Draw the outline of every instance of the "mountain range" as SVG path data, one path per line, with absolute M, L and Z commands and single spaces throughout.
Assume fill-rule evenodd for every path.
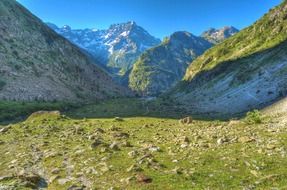
M 3 0 L 1 4 L 1 52 L 0 98 L 12 100 L 63 100 L 96 99 L 132 95 L 129 90 L 115 83 L 111 76 L 118 73 L 122 78 L 124 83 L 140 96 L 157 96 L 168 91 L 163 97 L 171 97 L 188 112 L 216 114 L 240 113 L 269 104 L 286 94 L 284 72 L 285 68 L 284 53 L 286 34 L 286 2 L 275 8 L 251 26 L 239 32 L 235 27 L 225 27 L 221 29 L 209 29 L 200 36 L 196 36 L 188 32 L 176 32 L 162 42 L 151 35 L 133 21 L 125 23 L 112 25 L 108 30 L 87 29 L 81 30 L 74 30 L 67 25 L 61 28 L 48 22 L 48 27 L 41 21 L 20 5 L 12 1 Z M 8 11 L 14 8 L 14 12 Z
M 88 52 L 97 60 L 102 64 L 100 65 L 107 70 L 116 81 L 125 86 L 129 86 L 132 90 L 141 95 L 149 96 L 153 96 L 161 94 L 181 80 L 184 75 L 186 69 L 191 62 L 197 57 L 212 46 L 219 43 L 238 32 L 237 28 L 231 27 L 225 27 L 221 29 L 211 29 L 203 33 L 201 37 L 195 36 L 187 32 L 176 32 L 162 42 L 149 34 L 146 30 L 139 26 L 133 21 L 125 23 L 111 25 L 108 30 L 88 29 L 81 29 L 73 30 L 70 26 L 66 25 L 61 28 L 51 23 L 47 23 L 48 26 L 64 37 Z
M 134 190 L 163 189 L 181 190 L 190 189 L 286 189 L 287 179 L 287 121 L 287 0 L 271 10 L 251 26 L 239 31 L 233 27 L 226 27 L 219 29 L 210 29 L 198 36 L 186 31 L 177 31 L 161 41 L 152 36 L 134 22 L 113 25 L 107 30 L 88 29 L 75 30 L 67 25 L 61 28 L 51 23 L 46 24 L 14 0 L 0 0 L 0 156 L 0 190 L 53 189 L 59 190 L 118 189 Z
M 48 26 L 64 37 L 88 52 L 101 64 L 112 74 L 124 75 L 129 69 L 131 69 L 136 59 L 146 50 L 157 45 L 162 41 L 150 35 L 146 30 L 139 26 L 133 21 L 125 23 L 111 25 L 108 30 L 88 29 L 72 29 L 67 25 L 60 28 L 55 25 L 51 23 L 47 23 Z

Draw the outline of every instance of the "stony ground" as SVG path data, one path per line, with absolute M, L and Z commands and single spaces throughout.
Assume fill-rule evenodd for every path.
M 248 117 L 240 120 L 220 121 L 201 121 L 188 118 L 183 120 L 146 117 L 139 117 L 100 119 L 73 119 L 56 112 L 39 112 L 32 115 L 25 121 L 17 124 L 0 127 L 0 190 L 29 189 L 46 189 L 56 190 L 67 189 L 71 190 L 90 189 L 163 189 L 167 190 L 184 189 L 287 189 L 287 129 L 285 115 L 267 116 L 262 116 L 258 113 L 252 114 Z

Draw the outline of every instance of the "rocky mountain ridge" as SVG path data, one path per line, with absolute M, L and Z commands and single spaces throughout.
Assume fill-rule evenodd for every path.
M 201 37 L 205 38 L 207 40 L 211 43 L 216 44 L 223 42 L 226 39 L 234 35 L 239 32 L 239 30 L 232 26 L 226 26 L 224 27 L 219 29 L 211 28 L 208 30 L 202 33 Z
M 176 88 L 171 90 L 171 98 L 181 105 L 187 110 L 195 114 L 220 115 L 225 115 L 230 116 L 233 114 L 239 114 L 254 109 L 258 109 L 273 103 L 275 101 L 286 96 L 286 87 L 287 56 L 286 52 L 287 42 L 287 22 L 286 18 L 287 10 L 287 0 L 280 5 L 273 9 L 254 24 L 209 50 L 201 56 L 196 59 L 188 68 L 184 79 Z
M 129 91 L 115 84 L 109 76 L 103 71 L 85 54 L 77 47 L 50 29 L 39 19 L 14 0 L 2 0 L 0 3 L 0 61 L 0 99 L 5 100 L 30 101 L 40 100 L 41 101 L 52 101 L 56 100 L 67 101 L 79 101 L 94 100 L 122 96 L 130 94 Z

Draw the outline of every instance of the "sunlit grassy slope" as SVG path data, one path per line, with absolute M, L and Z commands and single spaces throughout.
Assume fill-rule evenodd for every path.
M 222 43 L 212 48 L 205 53 L 193 62 L 188 69 L 186 73 L 185 78 L 187 81 L 191 80 L 200 72 L 214 69 L 217 66 L 224 63 L 238 60 L 244 57 L 247 57 L 255 53 L 263 51 L 270 48 L 274 47 L 283 42 L 287 39 L 287 19 L 286 15 L 287 9 L 287 1 L 284 0 L 280 5 L 271 10 L 260 19 L 252 25 L 241 31 L 237 34 L 230 38 L 226 40 Z

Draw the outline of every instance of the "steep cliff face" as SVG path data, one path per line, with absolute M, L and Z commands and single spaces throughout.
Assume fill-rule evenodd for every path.
M 14 0 L 1 0 L 0 5 L 0 99 L 17 100 L 79 100 L 100 99 L 110 97 L 128 95 L 128 91 L 114 84 L 109 76 L 99 68 L 78 48 L 54 32 L 28 11 Z
M 201 54 L 213 45 L 201 37 L 197 37 L 187 32 L 175 32 L 170 38 L 165 40 L 162 44 L 156 47 L 150 49 L 145 52 L 138 60 L 135 64 L 131 72 L 129 79 L 129 85 L 131 89 L 142 95 L 149 96 L 153 96 L 161 94 L 181 80 L 187 68 L 191 61 Z
M 170 94 L 177 102 L 191 112 L 196 113 L 202 113 L 214 115 L 227 115 L 244 112 L 253 109 L 262 107 L 282 97 L 286 96 L 287 53 L 287 21 L 286 17 L 287 11 L 287 1 L 284 1 L 281 5 L 272 10 L 253 25 L 247 28 L 220 44 L 209 50 L 193 62 L 187 70 L 184 81 L 171 91 Z

